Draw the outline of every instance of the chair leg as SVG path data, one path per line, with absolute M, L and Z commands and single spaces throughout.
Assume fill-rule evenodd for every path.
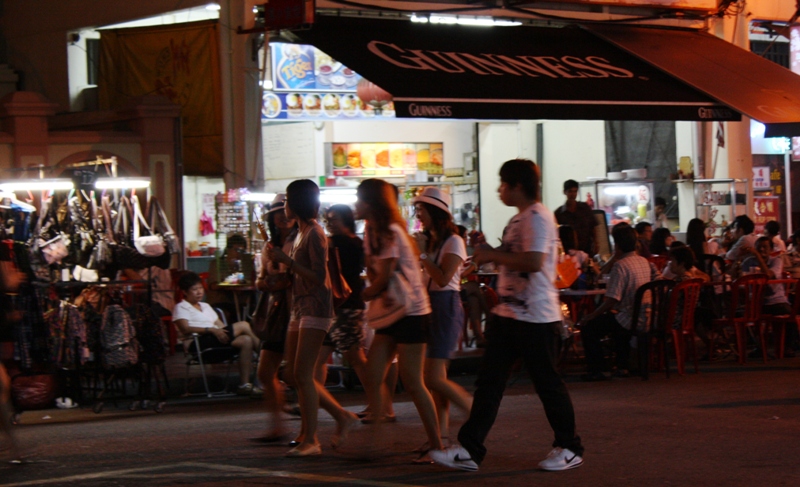
M 662 336 L 662 345 L 661 349 L 662 357 L 661 364 L 665 367 L 667 380 L 670 376 L 670 370 L 669 349 L 668 338 L 669 334 L 665 332 Z
M 735 323 L 736 341 L 737 339 L 738 363 L 740 364 L 745 364 L 747 356 L 746 347 L 745 324 Z
M 649 380 L 649 369 L 650 365 L 649 360 L 650 334 L 643 332 L 637 335 L 637 339 L 639 355 L 640 372 L 643 380 Z
M 696 337 L 694 333 L 686 334 L 686 339 L 691 342 L 692 353 L 695 369 L 695 373 L 699 375 L 699 363 L 696 342 Z
M 759 334 L 762 352 L 763 360 L 764 364 L 766 364 L 768 360 L 767 343 L 766 334 L 767 336 L 767 327 L 766 323 L 762 322 L 755 325 L 759 327 Z
M 681 330 L 672 330 L 671 333 L 675 352 L 678 374 L 682 376 L 685 371 L 685 360 L 682 348 L 682 334 Z
M 776 357 L 780 359 L 784 358 L 785 342 L 786 329 L 787 323 L 783 321 L 772 322 L 772 330 L 775 337 Z

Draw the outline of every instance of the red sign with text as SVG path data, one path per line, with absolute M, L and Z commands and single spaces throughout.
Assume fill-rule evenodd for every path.
M 753 199 L 754 203 L 753 220 L 755 224 L 755 234 L 762 234 L 766 223 L 772 220 L 780 222 L 780 198 L 776 196 L 755 196 Z

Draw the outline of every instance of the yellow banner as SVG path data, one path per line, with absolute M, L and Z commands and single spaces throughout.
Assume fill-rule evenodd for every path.
M 140 28 L 108 30 L 102 31 L 99 70 L 98 92 L 100 109 L 116 109 L 128 105 L 131 98 L 145 95 L 162 94 L 182 108 L 183 162 L 185 175 L 222 176 L 223 168 L 221 96 L 218 47 L 218 26 L 216 20 L 183 24 Z

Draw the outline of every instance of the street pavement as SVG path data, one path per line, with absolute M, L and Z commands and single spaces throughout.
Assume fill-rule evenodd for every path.
M 740 366 L 731 361 L 703 365 L 698 376 L 692 372 L 666 379 L 663 373 L 652 373 L 649 382 L 636 377 L 597 383 L 578 382 L 579 368 L 568 369 L 566 374 L 575 407 L 579 432 L 586 447 L 585 464 L 578 469 L 557 473 L 537 471 L 536 464 L 547 455 L 553 437 L 529 380 L 523 374 L 512 377 L 495 426 L 487 441 L 489 453 L 478 472 L 452 471 L 436 465 L 414 465 L 411 451 L 426 440 L 421 424 L 407 395 L 396 396 L 397 423 L 376 427 L 359 425 L 339 452 L 328 447 L 335 423 L 324 411 L 320 415 L 320 439 L 323 445 L 323 456 L 300 459 L 285 458 L 286 446 L 259 446 L 246 439 L 262 432 L 264 418 L 259 401 L 243 398 L 219 400 L 170 399 L 163 413 L 127 410 L 128 402 L 96 414 L 87 408 L 25 412 L 16 430 L 30 455 L 22 466 L 0 465 L 0 486 L 162 486 L 187 484 L 205 486 L 275 485 L 445 486 L 468 485 L 505 486 L 527 485 L 548 486 L 794 486 L 800 484 L 800 357 Z M 336 389 L 335 395 L 349 410 L 360 411 L 364 400 L 363 392 Z M 457 380 L 471 389 L 474 375 L 461 375 Z M 287 417 L 289 430 L 297 432 L 300 419 Z M 453 437 L 464 417 L 455 412 Z

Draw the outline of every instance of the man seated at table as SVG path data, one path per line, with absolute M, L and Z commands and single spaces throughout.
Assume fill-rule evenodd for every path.
M 757 239 L 754 247 L 746 247 L 742 251 L 750 256 L 742 260 L 741 269 L 742 273 L 763 273 L 770 279 L 781 279 L 783 274 L 783 261 L 782 256 L 772 256 L 773 248 L 772 237 L 764 236 Z M 790 315 L 792 310 L 785 293 L 784 284 L 769 284 L 763 291 L 762 313 L 770 315 Z M 793 357 L 794 353 L 793 345 L 797 338 L 797 323 L 787 326 L 786 335 L 785 355 Z
M 731 238 L 733 242 L 730 249 L 725 255 L 726 260 L 732 261 L 732 268 L 737 270 L 739 263 L 751 254 L 748 252 L 744 252 L 743 249 L 755 247 L 757 237 L 754 233 L 755 226 L 753 221 L 746 215 L 740 215 L 735 218 L 732 224 Z
M 630 352 L 630 342 L 633 318 L 634 299 L 637 289 L 654 278 L 652 267 L 647 260 L 636 253 L 637 236 L 635 230 L 630 225 L 623 223 L 614 226 L 612 233 L 615 244 L 615 252 L 603 303 L 593 312 L 580 318 L 581 332 L 587 363 L 587 373 L 581 377 L 586 381 L 606 380 L 603 349 L 601 343 L 602 338 L 609 336 L 613 339 L 615 346 L 615 356 L 616 369 L 613 375 L 626 378 L 629 374 L 628 367 Z M 647 296 L 642 303 L 648 304 Z
M 653 233 L 653 228 L 650 222 L 645 221 L 641 221 L 634 226 L 638 239 L 638 253 L 643 257 L 648 258 L 652 256 L 650 249 L 650 244 Z
M 213 356 L 202 355 L 210 363 L 231 358 L 239 350 L 239 364 L 241 383 L 237 390 L 238 395 L 259 395 L 264 393 L 249 381 L 252 369 L 253 351 L 260 348 L 260 340 L 254 334 L 249 324 L 244 321 L 226 325 L 222 322 L 216 312 L 209 304 L 202 302 L 205 292 L 201 279 L 197 273 L 187 272 L 179 279 L 178 285 L 185 298 L 175 306 L 172 315 L 173 321 L 182 336 L 185 350 L 194 356 L 198 352 L 192 334 L 197 333 L 200 350 L 215 349 Z

